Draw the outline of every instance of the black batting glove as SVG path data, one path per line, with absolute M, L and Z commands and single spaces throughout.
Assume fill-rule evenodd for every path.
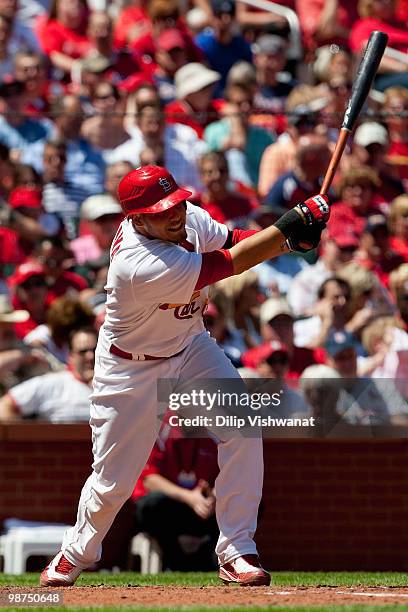
M 307 252 L 316 248 L 319 244 L 322 232 L 327 225 L 323 222 L 315 225 L 303 227 L 300 231 L 296 231 L 296 234 L 287 238 L 286 243 L 290 251 Z
M 285 236 L 287 245 L 290 250 L 295 250 L 303 252 L 313 249 L 318 245 L 322 231 L 325 227 L 326 222 L 330 216 L 329 198 L 325 195 L 316 195 L 303 202 L 298 203 L 295 207 L 288 211 L 274 224 L 281 232 Z

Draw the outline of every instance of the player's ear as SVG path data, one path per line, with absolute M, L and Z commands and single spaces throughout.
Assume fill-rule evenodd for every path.
M 143 216 L 139 214 L 135 214 L 131 216 L 131 220 L 134 226 L 141 227 L 143 224 L 142 217 Z

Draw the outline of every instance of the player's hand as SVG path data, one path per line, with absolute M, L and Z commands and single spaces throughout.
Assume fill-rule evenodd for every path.
M 316 195 L 303 202 L 298 203 L 293 209 L 298 213 L 302 220 L 304 225 L 308 226 L 319 225 L 328 221 L 330 216 L 330 203 L 329 198 L 325 195 Z
M 319 243 L 323 229 L 326 227 L 326 222 L 330 216 L 329 198 L 324 195 L 316 195 L 303 202 L 298 203 L 295 207 L 286 212 L 274 225 L 278 228 L 285 237 L 288 248 L 292 251 L 306 252 L 316 247 Z
M 327 225 L 323 222 L 322 223 L 304 227 L 297 231 L 293 236 L 289 236 L 286 240 L 286 243 L 290 251 L 307 252 L 316 248 L 319 244 L 322 232 Z
M 215 505 L 215 500 L 213 496 L 207 497 L 203 491 L 203 488 L 200 483 L 199 483 L 195 488 L 189 491 L 186 497 L 186 502 L 198 516 L 204 520 L 208 518 L 213 514 Z

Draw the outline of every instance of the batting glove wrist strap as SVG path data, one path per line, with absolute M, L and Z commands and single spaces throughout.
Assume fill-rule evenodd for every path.
M 324 195 L 317 195 L 308 199 L 304 202 L 301 202 L 296 205 L 295 210 L 297 209 L 303 220 L 306 226 L 316 225 L 318 223 L 327 222 L 330 216 L 329 198 Z
M 281 216 L 274 224 L 287 239 L 295 233 L 300 230 L 304 227 L 304 223 L 299 213 L 295 208 L 288 211 Z

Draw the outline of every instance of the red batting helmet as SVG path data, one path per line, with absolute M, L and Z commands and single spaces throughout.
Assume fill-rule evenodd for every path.
M 120 182 L 118 188 L 118 198 L 125 216 L 132 214 L 148 213 L 151 214 L 162 212 L 178 204 L 193 194 L 191 192 L 180 188 L 171 174 L 164 167 L 147 165 L 136 169 L 128 173 Z

